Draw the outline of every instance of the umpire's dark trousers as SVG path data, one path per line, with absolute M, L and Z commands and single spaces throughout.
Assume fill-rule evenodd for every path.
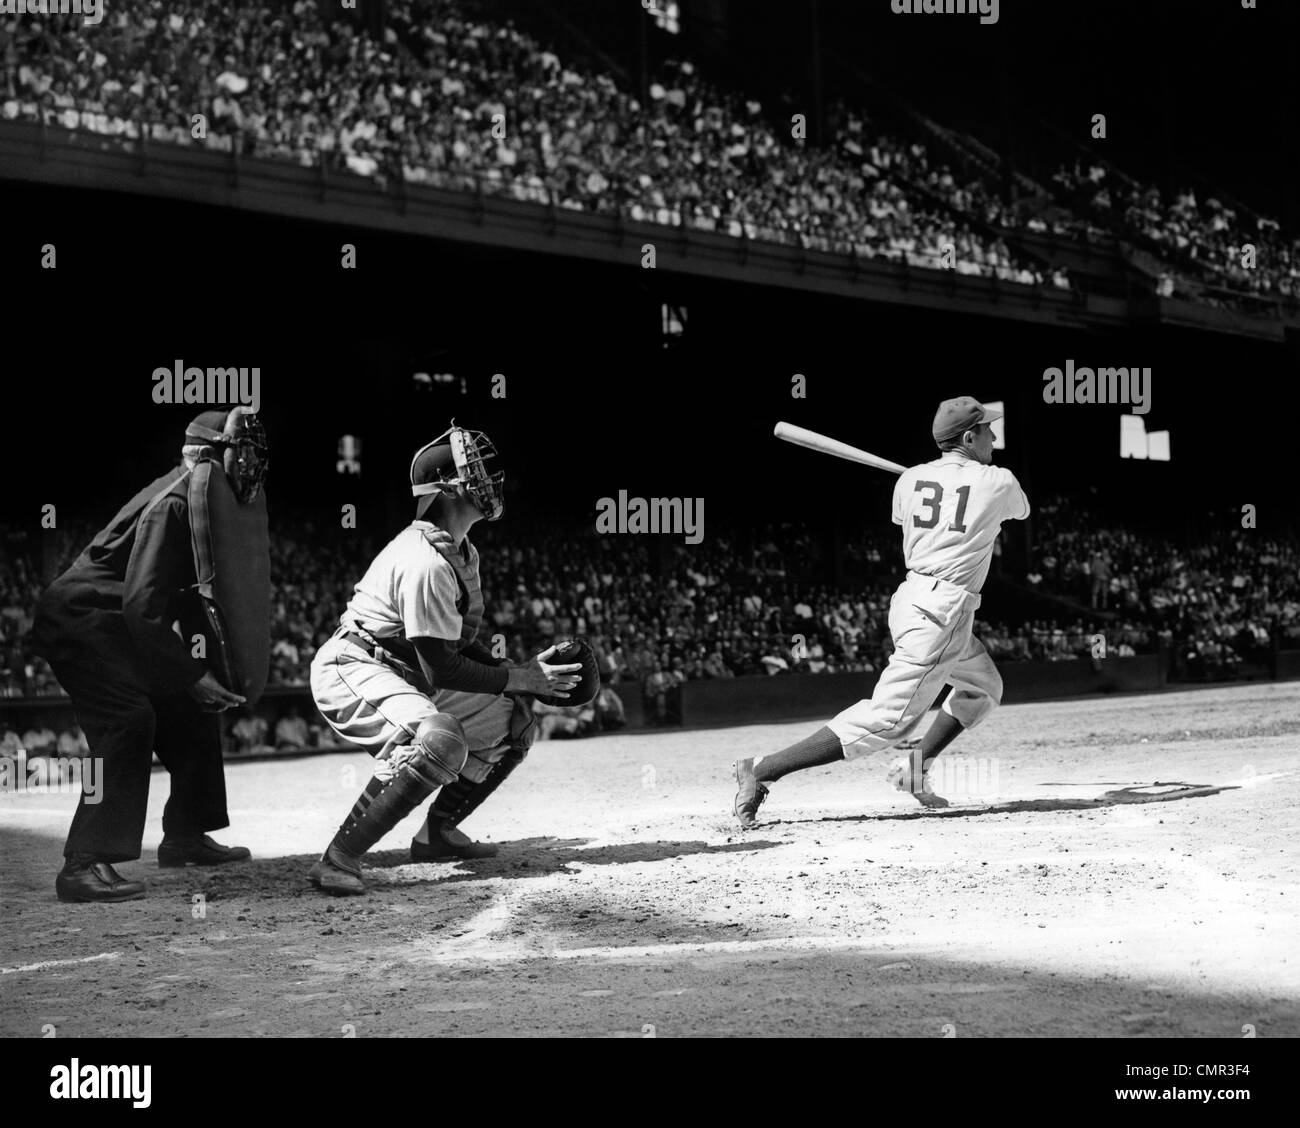
M 97 759 L 103 786 L 96 804 L 83 792 L 65 844 L 64 855 L 89 854 L 102 861 L 117 862 L 140 858 L 154 752 L 170 774 L 171 789 L 162 820 L 164 834 L 179 836 L 202 833 L 229 826 L 218 714 L 204 713 L 187 693 L 152 695 L 135 674 L 129 655 L 123 654 L 121 664 L 50 661 L 57 680 L 69 695 L 87 740 L 90 756 Z

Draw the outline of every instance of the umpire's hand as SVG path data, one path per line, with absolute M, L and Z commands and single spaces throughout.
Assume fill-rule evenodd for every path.
M 205 672 L 201 679 L 192 685 L 187 692 L 197 701 L 204 712 L 220 712 L 246 702 L 246 698 L 228 690 L 218 682 L 211 672 Z

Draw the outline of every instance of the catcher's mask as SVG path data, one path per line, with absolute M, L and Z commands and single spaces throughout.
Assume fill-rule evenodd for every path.
M 247 505 L 258 496 L 269 468 L 269 452 L 264 428 L 258 416 L 248 407 L 239 406 L 231 410 L 221 422 L 221 412 L 205 412 L 186 428 L 186 442 L 211 448 L 220 455 L 225 473 L 239 502 Z
M 498 456 L 495 447 L 484 434 L 456 426 L 454 419 L 448 430 L 416 452 L 411 465 L 410 476 L 412 495 L 417 498 L 436 494 L 456 485 L 463 486 L 473 502 L 488 521 L 498 520 L 503 511 L 503 472 L 489 473 L 485 462 Z

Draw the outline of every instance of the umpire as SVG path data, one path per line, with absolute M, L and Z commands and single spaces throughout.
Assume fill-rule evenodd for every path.
M 104 786 L 98 804 L 82 794 L 64 849 L 65 863 L 55 882 L 59 901 L 116 902 L 144 897 L 145 883 L 123 879 L 112 864 L 140 858 L 154 752 L 169 772 L 171 787 L 162 822 L 164 837 L 157 854 L 160 866 L 209 865 L 249 859 L 248 849 L 218 845 L 205 832 L 229 826 L 218 713 L 245 700 L 224 687 L 173 628 L 173 622 L 194 622 L 197 583 L 187 482 L 199 458 L 214 457 L 255 493 L 266 468 L 265 445 L 260 429 L 236 442 L 223 432 L 227 411 L 208 411 L 188 426 L 180 465 L 133 496 L 74 563 L 45 590 L 38 603 L 32 639 L 71 698 L 92 755 L 100 759 Z

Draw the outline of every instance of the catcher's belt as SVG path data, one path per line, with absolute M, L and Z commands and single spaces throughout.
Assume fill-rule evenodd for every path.
M 239 503 L 220 463 L 203 459 L 191 471 L 188 486 L 188 506 L 197 585 L 199 620 L 191 626 L 206 639 L 206 661 L 214 676 L 228 689 L 255 703 L 266 687 L 270 661 L 270 565 L 268 519 L 264 491 L 248 504 Z
M 413 644 L 403 636 L 389 636 L 377 638 L 351 627 L 343 626 L 336 632 L 337 636 L 359 648 L 370 657 L 385 664 L 421 693 L 431 697 L 437 692 L 437 688 L 426 677 Z

